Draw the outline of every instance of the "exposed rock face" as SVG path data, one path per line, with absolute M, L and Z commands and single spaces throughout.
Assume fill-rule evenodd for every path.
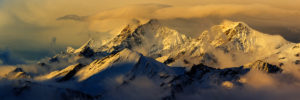
M 85 48 L 79 53 L 81 57 L 82 56 L 83 56 L 88 58 L 93 56 L 94 54 L 93 48 L 92 50 L 90 47 L 87 47 Z
M 71 79 L 81 68 L 85 66 L 86 65 L 78 64 L 77 65 L 76 64 L 72 70 L 71 70 L 64 76 L 58 80 L 56 81 L 61 82 L 66 81 Z

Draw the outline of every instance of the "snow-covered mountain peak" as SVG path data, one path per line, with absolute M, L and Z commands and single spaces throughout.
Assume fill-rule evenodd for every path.
M 84 51 L 84 49 L 89 48 L 91 47 L 94 42 L 94 40 L 93 39 L 89 39 L 88 41 L 79 48 L 75 50 L 74 49 L 74 53 L 79 53 Z M 73 50 L 68 50 L 71 51 Z
M 97 51 L 99 52 L 112 53 L 120 51 L 125 48 L 140 52 L 144 55 L 152 57 L 158 57 L 164 53 L 178 47 L 179 46 L 187 41 L 189 41 L 189 38 L 183 34 L 182 34 L 175 30 L 162 25 L 158 20 L 150 20 L 149 22 L 139 26 L 135 27 L 128 26 L 123 29 L 120 34 L 104 45 L 100 47 Z
M 233 22 L 225 21 L 223 24 L 213 27 L 211 31 L 213 32 L 215 37 L 213 41 L 210 43 L 216 47 L 220 46 L 225 44 L 225 45 L 229 43 L 236 47 L 236 49 L 248 52 L 250 48 L 247 47 L 250 47 L 255 42 L 255 38 L 252 38 L 251 35 L 255 35 L 255 32 L 251 32 L 254 31 L 245 24 L 241 22 Z
M 211 45 L 215 46 L 216 47 L 223 48 L 228 51 L 233 51 L 231 50 L 246 52 L 260 52 L 256 50 L 262 50 L 267 48 L 264 48 L 268 46 L 273 49 L 274 49 L 281 45 L 288 43 L 283 37 L 276 35 L 271 35 L 259 32 L 253 29 L 246 24 L 242 22 L 234 22 L 226 21 L 220 25 L 214 26 L 210 31 L 212 39 Z
M 85 67 L 76 74 L 77 77 L 79 77 L 79 81 L 82 81 L 87 79 L 94 75 L 103 71 L 108 70 L 109 72 L 109 69 L 114 70 L 119 70 L 114 68 L 116 68 L 120 67 L 122 73 L 124 73 L 129 70 L 131 69 L 126 67 L 128 67 L 132 66 L 136 63 L 137 63 L 141 55 L 139 53 L 132 51 L 128 49 L 123 49 L 123 50 L 115 54 L 110 55 L 101 59 L 98 59 L 94 61 Z M 113 67 L 114 66 L 116 67 Z M 125 67 L 122 67 L 123 66 Z
M 239 66 L 262 59 L 278 52 L 280 48 L 289 43 L 289 42 L 280 36 L 276 35 L 271 35 L 259 32 L 253 29 L 246 24 L 242 22 L 238 22 L 224 21 L 222 24 L 213 26 L 208 30 L 204 31 L 198 38 L 194 38 L 190 41 L 184 44 L 179 50 L 175 50 L 167 57 L 162 57 L 158 61 L 163 61 L 167 64 L 171 66 L 191 66 L 195 64 L 203 63 L 214 67 L 218 67 L 223 66 L 221 67 L 232 66 Z M 227 63 L 229 59 L 231 63 Z M 247 59 L 244 58 L 247 57 Z

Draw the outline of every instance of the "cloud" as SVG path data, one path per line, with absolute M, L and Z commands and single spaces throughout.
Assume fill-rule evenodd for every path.
M 0 65 L 9 65 L 24 64 L 25 62 L 23 60 L 18 58 L 11 54 L 9 50 L 0 50 Z
M 69 20 L 80 21 L 84 21 L 86 17 L 86 16 L 70 15 L 67 15 L 60 17 L 55 20 Z
M 163 89 L 157 84 L 152 80 L 145 76 L 138 76 L 140 77 L 136 77 L 136 79 L 125 85 L 121 85 L 123 86 L 119 88 L 112 88 L 111 90 L 113 91 L 109 91 L 103 98 L 105 100 L 124 100 L 125 98 L 128 100 L 157 100 L 161 99 L 165 96 L 168 95 L 168 90 Z M 118 87 L 120 85 L 116 86 Z M 111 84 L 113 83 L 108 83 Z M 114 87 L 116 87 L 115 85 Z
M 190 90 L 186 90 L 182 93 L 177 94 L 177 95 L 176 99 L 181 100 L 197 100 L 201 99 L 208 100 L 214 100 L 218 99 L 223 100 L 277 100 L 284 100 L 282 99 L 291 100 L 295 100 L 299 98 L 300 98 L 299 94 L 298 96 L 300 86 L 299 83 L 299 74 L 292 74 L 295 73 L 299 73 L 299 71 L 293 72 L 285 72 L 281 74 L 267 74 L 262 72 L 256 71 L 251 71 L 244 76 L 241 77 L 241 78 L 243 85 L 241 86 L 234 85 L 232 89 L 225 89 L 220 87 L 210 88 L 190 88 Z
M 295 100 L 300 98 L 298 94 L 300 92 L 299 87 L 300 89 L 300 77 L 299 70 L 289 71 L 285 71 L 282 73 L 273 74 L 269 74 L 256 70 L 252 70 L 244 76 L 241 76 L 239 80 L 243 85 L 239 84 L 235 84 L 230 88 L 224 88 L 220 86 L 213 82 L 207 82 L 201 85 L 198 83 L 189 84 L 191 85 L 184 88 L 182 92 L 176 93 L 175 96 L 176 100 L 197 100 L 201 99 L 208 100 L 242 100 L 240 99 L 247 100 L 284 100 L 282 99 L 291 100 Z M 166 88 L 161 87 L 152 80 L 146 77 L 136 77 L 136 79 L 131 81 L 125 85 L 121 85 L 122 82 L 114 81 L 106 81 L 108 85 L 107 87 L 111 87 L 111 91 L 109 91 L 104 95 L 102 99 L 107 100 L 113 99 L 115 100 L 126 99 L 141 100 L 139 99 L 152 100 L 161 99 L 164 97 L 169 95 L 170 90 Z M 202 86 L 205 84 L 211 84 L 212 87 L 208 87 Z M 112 88 L 117 87 L 119 88 Z

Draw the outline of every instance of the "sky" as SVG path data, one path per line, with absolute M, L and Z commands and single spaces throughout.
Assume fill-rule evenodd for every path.
M 223 20 L 243 21 L 253 28 L 268 34 L 277 34 L 281 35 L 286 39 L 293 42 L 300 42 L 300 6 L 299 8 L 300 0 L 212 0 L 127 0 L 71 0 L 0 0 L 0 52 L 1 63 L 11 64 L 31 62 L 43 58 L 47 56 L 51 56 L 69 46 L 76 48 L 91 38 L 104 41 L 109 39 L 116 35 L 120 29 L 128 24 L 136 23 L 138 21 L 144 21 L 150 19 L 159 19 L 165 24 L 170 26 L 175 25 L 179 26 L 178 30 L 186 33 L 190 36 L 196 36 L 207 27 L 219 23 Z M 18 59 L 17 62 L 10 61 L 10 59 Z

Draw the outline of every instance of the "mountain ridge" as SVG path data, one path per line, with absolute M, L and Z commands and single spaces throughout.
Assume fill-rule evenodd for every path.
M 2 75 L 1 79 L 24 80 L 14 87 L 22 90 L 16 94 L 21 94 L 32 93 L 31 88 L 36 89 L 36 87 L 52 88 L 50 92 L 58 93 L 54 95 L 67 95 L 66 98 L 89 99 L 107 99 L 108 93 L 129 87 L 133 84 L 139 83 L 139 79 L 146 79 L 154 86 L 160 89 L 158 92 L 164 94 L 159 97 L 165 100 L 172 100 L 176 99 L 177 95 L 183 93 L 189 93 L 198 89 L 204 89 L 219 88 L 227 90 L 241 88 L 248 82 L 241 79 L 245 76 L 254 72 L 270 75 L 286 74 L 293 70 L 299 66 L 300 60 L 300 44 L 290 42 L 279 36 L 270 35 L 256 31 L 243 22 L 236 22 L 226 21 L 218 25 L 213 26 L 200 34 L 199 37 L 189 37 L 181 33 L 174 29 L 164 26 L 157 20 L 150 20 L 149 22 L 141 25 L 126 26 L 117 36 L 106 43 L 102 45 L 96 45 L 96 40 L 89 39 L 84 45 L 77 49 L 69 47 L 66 51 L 55 56 L 41 61 L 37 64 L 33 65 L 26 65 L 38 68 L 38 73 L 28 72 L 25 66 L 11 68 L 7 74 Z M 63 99 L 63 97 L 58 96 L 58 98 Z

